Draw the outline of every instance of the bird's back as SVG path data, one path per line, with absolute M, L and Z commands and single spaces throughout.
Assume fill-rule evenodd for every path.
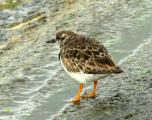
M 78 72 L 82 71 L 87 74 L 104 74 L 117 73 L 121 73 L 122 71 L 115 63 L 112 58 L 112 57 L 104 46 L 104 45 L 100 43 L 94 39 L 89 38 L 82 35 L 75 35 L 71 37 L 69 37 L 69 40 L 65 43 L 64 47 L 61 48 L 60 53 L 63 62 L 68 70 L 69 71 L 74 72 Z

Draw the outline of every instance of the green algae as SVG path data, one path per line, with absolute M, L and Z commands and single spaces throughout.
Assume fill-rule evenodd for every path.
M 18 0 L 7 0 L 0 3 L 0 10 L 9 9 L 13 9 L 17 7 L 20 3 L 22 1 Z

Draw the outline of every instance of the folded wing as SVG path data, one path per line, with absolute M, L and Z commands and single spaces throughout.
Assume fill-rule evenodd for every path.
M 68 46 L 65 50 L 61 49 L 62 56 L 59 57 L 62 57 L 63 62 L 66 67 L 68 71 L 73 72 L 80 72 L 82 71 L 87 74 L 104 74 L 117 73 L 121 73 L 122 71 L 114 62 L 111 56 L 107 50 L 103 45 L 98 43 L 98 42 L 93 41 L 93 43 L 91 43 L 92 41 L 85 43 L 80 45 Z

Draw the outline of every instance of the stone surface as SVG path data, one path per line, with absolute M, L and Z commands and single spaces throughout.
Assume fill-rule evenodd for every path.
M 33 0 L 28 3 L 11 10 L 0 11 L 0 82 L 0 119 L 7 120 L 34 120 L 49 120 L 53 115 L 58 114 L 54 119 L 97 119 L 109 120 L 130 119 L 137 120 L 141 118 L 147 120 L 151 118 L 150 114 L 151 110 L 151 54 L 151 36 L 152 26 L 151 22 L 152 18 L 152 4 L 151 0 L 102 0 L 76 0 L 78 1 L 70 0 Z M 56 31 L 63 30 L 70 30 L 93 37 L 100 41 L 102 41 L 116 59 L 115 61 L 124 60 L 121 65 L 125 72 L 121 75 L 109 77 L 102 81 L 100 83 L 98 91 L 99 94 L 96 100 L 90 99 L 91 100 L 83 99 L 81 106 L 75 106 L 69 105 L 59 114 L 60 109 L 67 103 L 62 101 L 68 98 L 74 96 L 76 90 L 78 86 L 62 69 L 58 60 L 58 49 L 56 44 L 46 44 L 46 41 L 54 38 Z M 141 45 L 140 49 L 136 48 Z
M 152 68 L 151 69 L 152 63 L 152 52 L 148 52 L 152 50 L 152 38 L 151 38 L 143 45 L 141 45 L 136 53 L 132 56 L 127 57 L 125 61 L 121 63 L 123 70 L 124 68 L 124 73 L 121 75 L 109 77 L 104 80 L 105 81 L 100 81 L 98 92 L 99 94 L 96 99 L 88 99 L 82 100 L 82 102 L 79 106 L 75 106 L 71 105 L 65 108 L 60 115 L 58 115 L 53 119 L 56 120 L 64 120 L 62 119 L 68 120 L 72 119 L 77 120 L 115 120 L 151 120 L 152 116 L 151 111 L 152 113 L 152 108 L 149 106 L 152 106 Z

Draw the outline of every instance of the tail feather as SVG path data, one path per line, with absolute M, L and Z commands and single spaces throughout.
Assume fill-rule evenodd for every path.
M 124 72 L 121 68 L 117 66 L 114 72 L 114 73 L 118 74 Z

